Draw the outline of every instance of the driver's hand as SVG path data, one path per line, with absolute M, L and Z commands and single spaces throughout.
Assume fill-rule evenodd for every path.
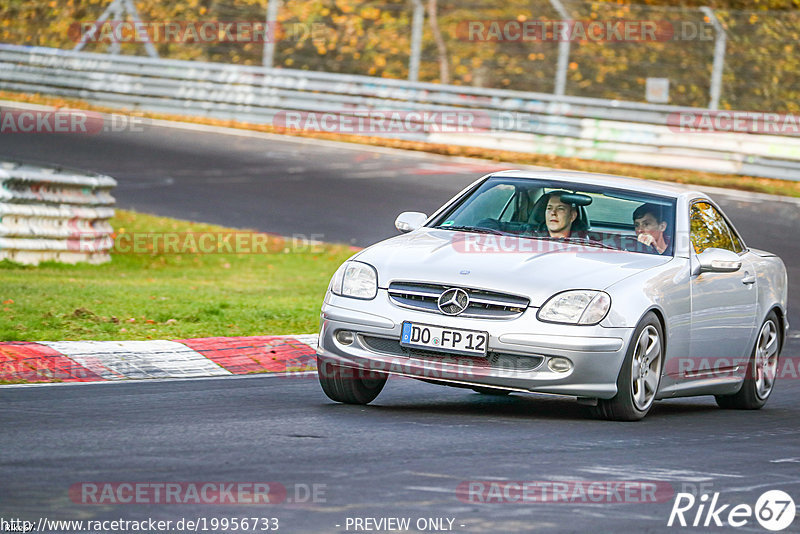
M 648 246 L 655 246 L 655 239 L 653 236 L 646 233 L 642 233 L 637 236 L 637 240 L 641 243 Z

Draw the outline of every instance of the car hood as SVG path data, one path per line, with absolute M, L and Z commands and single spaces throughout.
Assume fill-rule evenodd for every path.
M 354 258 L 377 268 L 379 286 L 385 289 L 392 281 L 418 281 L 505 292 L 530 297 L 530 306 L 539 307 L 553 294 L 568 289 L 603 289 L 631 275 L 669 262 L 673 258 L 565 243 L 423 228 L 417 231 L 380 242 L 362 251 Z

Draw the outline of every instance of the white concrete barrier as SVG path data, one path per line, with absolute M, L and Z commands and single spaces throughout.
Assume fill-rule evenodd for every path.
M 0 258 L 26 264 L 37 264 L 43 261 L 103 263 L 110 260 L 109 252 L 113 245 L 112 230 L 109 220 L 114 214 L 113 206 L 115 201 L 110 192 L 117 182 L 112 178 L 102 175 L 86 174 L 13 162 L 0 162 Z

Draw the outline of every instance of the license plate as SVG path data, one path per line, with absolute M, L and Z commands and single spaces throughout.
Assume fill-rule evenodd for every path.
M 486 356 L 488 341 L 488 333 L 484 332 L 450 328 L 407 322 L 403 322 L 402 329 L 401 346 L 422 348 L 455 353 Z

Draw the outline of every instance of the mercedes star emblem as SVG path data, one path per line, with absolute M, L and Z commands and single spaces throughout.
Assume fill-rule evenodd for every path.
M 450 288 L 443 292 L 438 299 L 437 304 L 440 311 L 444 314 L 454 316 L 463 312 L 469 306 L 469 296 L 465 290 L 458 288 Z

